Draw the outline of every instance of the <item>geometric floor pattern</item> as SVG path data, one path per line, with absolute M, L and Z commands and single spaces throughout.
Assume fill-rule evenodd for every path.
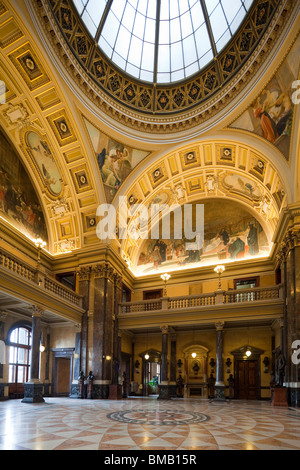
M 158 451 L 241 450 L 300 450 L 300 410 L 295 408 L 272 407 L 269 401 L 235 401 L 217 402 L 205 400 L 187 399 L 163 401 L 155 399 L 131 398 L 119 401 L 101 400 L 84 400 L 64 398 L 46 398 L 44 404 L 26 404 L 18 400 L 0 401 L 0 450 L 93 450 L 118 451 L 154 450 Z

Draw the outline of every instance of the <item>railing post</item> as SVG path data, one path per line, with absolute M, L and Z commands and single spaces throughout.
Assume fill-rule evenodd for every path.
M 221 290 L 217 290 L 215 294 L 216 294 L 216 305 L 221 304 L 225 303 L 224 302 L 224 295 L 225 291 Z
M 169 306 L 169 299 L 168 297 L 164 297 L 165 298 L 162 298 L 161 304 L 162 306 L 162 310 L 168 310 Z

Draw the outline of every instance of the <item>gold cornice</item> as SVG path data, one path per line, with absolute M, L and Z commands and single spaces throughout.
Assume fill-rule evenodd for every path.
M 147 133 L 172 133 L 191 129 L 204 123 L 226 108 L 245 88 L 257 74 L 261 66 L 265 64 L 266 53 L 274 49 L 283 30 L 294 10 L 296 4 L 295 0 L 280 0 L 273 12 L 273 16 L 269 20 L 268 26 L 260 38 L 259 43 L 248 60 L 240 65 L 239 69 L 234 77 L 215 90 L 215 95 L 206 97 L 205 103 L 198 102 L 191 110 L 184 107 L 173 109 L 169 112 L 164 111 L 159 117 L 158 110 L 152 110 L 150 116 L 144 115 L 145 108 L 141 110 L 127 107 L 123 97 L 121 101 L 117 101 L 115 96 L 104 91 L 94 80 L 89 72 L 77 61 L 66 40 L 48 3 L 44 0 L 39 0 L 31 9 L 36 19 L 56 57 L 60 59 L 61 64 L 68 73 L 72 81 L 76 83 L 77 87 L 94 106 L 124 126 L 141 130 Z M 192 80 L 180 86 L 192 86 Z M 174 95 L 174 86 L 167 91 Z M 257 2 L 256 7 L 260 5 L 261 2 Z M 194 80 L 200 80 L 197 76 Z

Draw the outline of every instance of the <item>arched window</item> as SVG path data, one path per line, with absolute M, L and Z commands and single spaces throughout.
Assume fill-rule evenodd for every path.
M 31 331 L 29 327 L 20 326 L 13 329 L 10 334 L 9 339 L 9 383 L 22 384 L 28 381 L 30 376 L 31 350 Z

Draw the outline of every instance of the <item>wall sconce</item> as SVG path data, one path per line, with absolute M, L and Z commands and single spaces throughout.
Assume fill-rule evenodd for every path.
M 140 362 L 137 360 L 136 359 L 135 366 L 135 371 L 138 375 L 139 374 L 139 370 Z
M 150 356 L 149 355 L 147 352 L 144 357 L 146 361 L 148 361 Z
M 178 369 L 178 373 L 181 374 L 181 368 L 183 364 L 180 358 L 177 363 Z
M 264 373 L 268 373 L 269 371 L 269 367 L 270 361 L 268 357 L 265 357 L 263 361 L 264 367 L 265 365 L 264 372 Z

